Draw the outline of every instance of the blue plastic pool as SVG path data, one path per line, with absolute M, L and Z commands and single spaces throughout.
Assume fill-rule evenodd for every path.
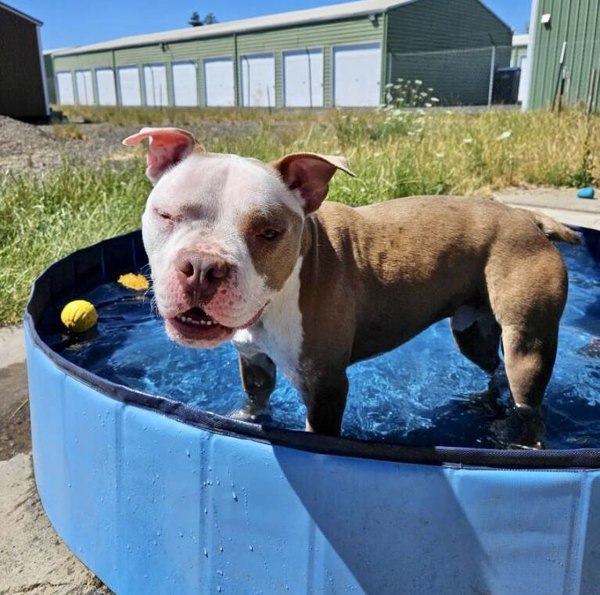
M 113 283 L 121 274 L 145 269 L 146 261 L 139 233 L 118 237 L 77 252 L 52 265 L 36 281 L 27 308 L 25 323 L 35 478 L 41 500 L 53 526 L 76 555 L 119 595 L 176 593 L 295 594 L 461 595 L 467 593 L 550 595 L 597 594 L 600 581 L 600 432 L 599 428 L 600 232 L 586 231 L 584 247 L 564 250 L 571 277 L 569 304 L 562 323 L 559 358 L 545 404 L 548 422 L 547 451 L 530 451 L 505 448 L 515 430 L 505 385 L 497 408 L 474 394 L 486 390 L 487 378 L 456 352 L 444 322 L 396 351 L 350 369 L 352 388 L 342 439 L 300 432 L 304 413 L 298 395 L 281 379 L 264 424 L 244 423 L 229 416 L 243 403 L 234 351 L 229 346 L 213 352 L 186 350 L 165 341 L 161 323 L 150 312 L 147 298 Z M 70 338 L 60 330 L 59 314 L 64 302 L 85 295 L 95 302 L 101 315 L 98 330 L 85 337 Z

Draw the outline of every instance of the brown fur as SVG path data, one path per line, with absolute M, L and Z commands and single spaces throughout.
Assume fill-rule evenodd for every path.
M 567 276 L 561 256 L 545 235 L 574 242 L 576 234 L 549 218 L 481 199 L 450 197 L 414 197 L 353 209 L 336 203 L 326 203 L 306 222 L 301 279 L 300 307 L 303 314 L 304 339 L 302 357 L 303 393 L 308 409 L 308 423 L 318 432 L 337 434 L 340 430 L 347 389 L 346 366 L 397 347 L 440 319 L 451 316 L 460 306 L 471 305 L 490 312 L 501 329 L 508 379 L 516 406 L 528 411 L 538 408 L 551 373 L 555 358 L 558 324 L 566 300 Z M 500 332 L 489 332 L 486 358 L 498 348 Z M 462 343 L 467 356 L 485 368 L 484 360 L 470 353 L 467 339 Z
M 265 279 L 272 289 L 280 290 L 291 273 L 298 259 L 300 248 L 299 238 L 301 238 L 302 221 L 301 217 L 282 204 L 271 207 L 270 212 L 256 211 L 250 211 L 245 215 L 240 224 L 240 230 L 245 238 L 258 274 Z M 273 229 L 281 233 L 276 239 L 269 241 L 262 238 L 258 234 L 268 229 Z

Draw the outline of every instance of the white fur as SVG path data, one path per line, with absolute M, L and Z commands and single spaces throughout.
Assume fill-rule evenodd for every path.
M 304 214 L 298 198 L 286 188 L 279 178 L 258 161 L 233 155 L 194 153 L 162 176 L 151 193 L 143 219 L 143 236 L 152 271 L 158 308 L 163 316 L 171 316 L 189 308 L 181 288 L 174 277 L 174 263 L 180 251 L 191 250 L 218 255 L 236 268 L 236 275 L 227 287 L 228 295 L 214 298 L 204 309 L 223 325 L 233 327 L 241 326 L 254 316 L 273 296 L 273 292 L 258 273 L 240 229 L 243 218 L 250 210 L 268 210 L 273 204 L 282 203 L 303 218 Z M 175 225 L 161 222 L 152 211 L 156 209 L 167 212 L 180 221 Z
M 283 287 L 273 299 L 258 322 L 250 328 L 239 331 L 234 335 L 233 342 L 239 352 L 250 357 L 258 353 L 267 353 L 277 367 L 295 387 L 299 387 L 301 377 L 299 367 L 303 337 L 302 316 L 299 305 L 300 285 L 300 274 L 303 258 L 299 258 L 290 276 Z
M 460 332 L 464 331 L 477 322 L 484 335 L 490 335 L 496 322 L 494 316 L 487 307 L 477 308 L 466 305 L 458 308 L 451 317 L 451 327 L 453 331 Z

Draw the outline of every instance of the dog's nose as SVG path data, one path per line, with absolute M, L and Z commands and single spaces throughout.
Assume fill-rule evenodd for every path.
M 228 276 L 230 271 L 230 267 L 227 262 L 215 255 L 191 254 L 184 254 L 179 259 L 176 265 L 179 278 L 187 289 L 189 291 L 194 293 L 195 297 L 203 301 L 208 301 Z

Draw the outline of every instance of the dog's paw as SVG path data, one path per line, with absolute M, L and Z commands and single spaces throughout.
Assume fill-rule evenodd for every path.
M 236 420 L 260 424 L 269 419 L 268 409 L 254 407 L 250 405 L 245 405 L 245 406 L 231 413 L 229 417 Z

